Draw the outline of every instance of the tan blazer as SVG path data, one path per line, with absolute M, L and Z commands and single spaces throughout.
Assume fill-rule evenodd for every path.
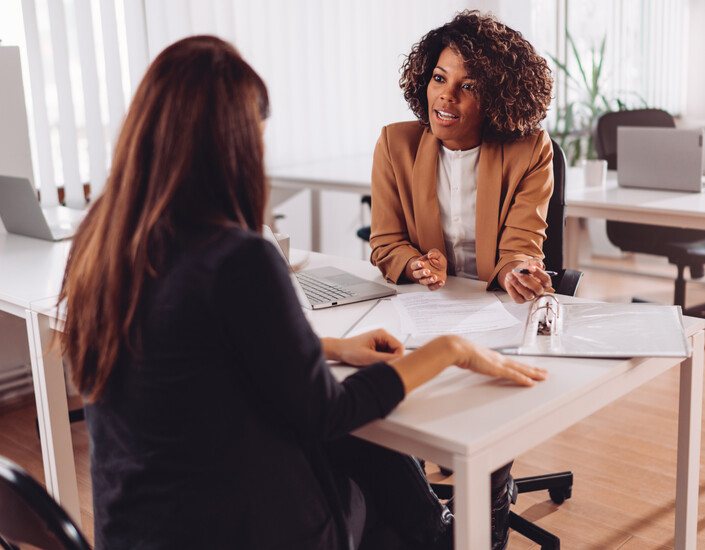
M 436 191 L 437 165 L 440 141 L 414 120 L 385 126 L 375 148 L 372 176 L 371 262 L 378 267 L 389 282 L 398 283 L 409 260 L 434 248 L 446 251 Z M 552 145 L 547 133 L 542 131 L 536 135 L 508 143 L 483 141 L 480 150 L 476 207 L 476 251 L 478 276 L 491 287 L 503 266 L 510 262 L 543 257 L 542 248 L 545 234 L 548 203 L 553 190 Z

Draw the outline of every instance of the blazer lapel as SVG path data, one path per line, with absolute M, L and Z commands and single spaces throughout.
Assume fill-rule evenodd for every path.
M 476 205 L 476 253 L 478 276 L 480 280 L 488 281 L 494 268 L 497 252 L 499 225 L 499 214 L 501 194 L 503 165 L 503 149 L 500 143 L 483 141 L 479 160 Z
M 414 218 L 416 223 L 420 248 L 423 253 L 435 248 L 447 255 L 440 218 L 440 212 L 438 202 L 436 187 L 437 165 L 440 142 L 426 129 L 421 138 L 413 168 L 412 177 L 412 192 L 414 208 Z

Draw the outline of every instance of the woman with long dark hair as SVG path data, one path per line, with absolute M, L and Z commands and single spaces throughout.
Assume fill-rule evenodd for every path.
M 212 36 L 189 37 L 168 47 L 153 62 L 137 90 L 120 135 L 105 192 L 96 201 L 74 239 L 60 297 L 68 311 L 61 343 L 70 362 L 73 380 L 84 397 L 90 437 L 96 548 L 126 549 L 189 548 L 290 549 L 343 549 L 372 547 L 373 535 L 386 531 L 405 537 L 365 481 L 366 473 L 353 463 L 358 456 L 399 456 L 346 436 L 351 430 L 389 413 L 410 391 L 451 364 L 530 386 L 546 373 L 454 337 L 442 337 L 413 353 L 402 356 L 403 346 L 382 330 L 349 339 L 316 338 L 300 309 L 282 258 L 260 235 L 266 195 L 262 134 L 269 103 L 264 83 L 230 44 Z M 426 548 L 449 541 L 447 511 L 427 494 L 417 523 L 429 529 Z M 330 373 L 326 358 L 366 366 L 340 384 Z

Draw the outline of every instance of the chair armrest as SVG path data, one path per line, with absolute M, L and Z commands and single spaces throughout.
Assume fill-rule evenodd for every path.
M 552 278 L 553 286 L 557 294 L 572 296 L 575 296 L 578 286 L 583 275 L 582 271 L 566 269 L 567 270 L 561 270 L 557 275 Z

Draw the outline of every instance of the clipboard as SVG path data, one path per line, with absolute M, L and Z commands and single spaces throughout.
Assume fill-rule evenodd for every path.
M 521 355 L 616 358 L 641 357 L 689 357 L 692 351 L 685 335 L 681 307 L 642 303 L 561 303 L 555 295 L 549 294 L 535 299 L 528 313 L 521 346 L 513 350 L 503 350 Z

